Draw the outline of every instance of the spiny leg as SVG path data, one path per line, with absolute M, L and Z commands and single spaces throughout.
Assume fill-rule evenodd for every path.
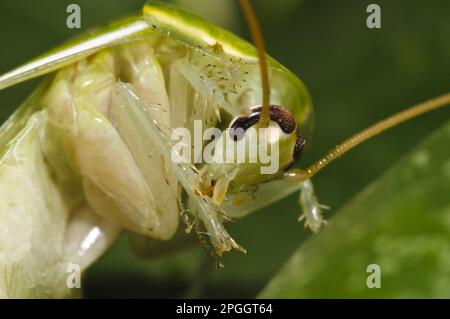
M 190 163 L 186 163 L 182 161 L 176 162 L 172 160 L 172 148 L 173 144 L 171 139 L 169 133 L 162 129 L 158 122 L 148 114 L 144 106 L 136 94 L 134 93 L 131 85 L 123 83 L 118 83 L 115 89 L 118 95 L 121 96 L 123 105 L 129 108 L 130 116 L 133 116 L 136 124 L 142 126 L 148 136 L 155 144 L 185 190 L 191 201 L 190 209 L 195 218 L 202 222 L 210 239 L 215 254 L 219 256 L 233 248 L 245 253 L 244 249 L 234 241 L 222 224 L 224 218 L 220 208 L 211 201 L 210 197 L 199 195 L 199 190 L 196 189 L 196 185 L 199 185 L 198 181 L 199 175 L 192 167 Z

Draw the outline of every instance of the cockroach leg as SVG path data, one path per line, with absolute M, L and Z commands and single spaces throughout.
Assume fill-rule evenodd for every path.
M 300 222 L 304 221 L 305 227 L 309 229 L 314 233 L 318 232 L 322 226 L 326 224 L 326 221 L 323 217 L 323 210 L 329 209 L 329 207 L 325 205 L 320 204 L 314 192 L 314 188 L 312 183 L 310 179 L 304 179 L 304 173 L 300 170 L 291 170 L 286 173 L 285 177 L 288 181 L 301 183 L 301 188 L 299 198 L 298 200 L 301 207 L 302 213 L 298 220 Z
M 135 121 L 136 125 L 140 126 L 146 133 L 148 138 L 153 141 L 158 150 L 174 173 L 186 192 L 189 198 L 189 207 L 191 214 L 194 219 L 194 229 L 199 229 L 200 220 L 208 235 L 215 254 L 219 257 L 225 252 L 235 249 L 245 253 L 245 249 L 238 245 L 228 233 L 222 224 L 223 218 L 220 207 L 214 204 L 212 200 L 209 196 L 202 195 L 198 186 L 201 175 L 192 169 L 192 164 L 186 163 L 176 163 L 171 160 L 171 152 L 172 142 L 168 133 L 160 128 L 157 120 L 150 116 L 145 111 L 145 107 L 139 97 L 134 93 L 131 85 L 123 83 L 119 83 L 115 88 L 116 92 L 121 99 L 122 106 L 127 107 L 129 114 Z
M 326 221 L 323 217 L 323 209 L 328 207 L 319 203 L 314 191 L 313 185 L 310 179 L 308 179 L 301 184 L 301 190 L 299 198 L 299 203 L 301 207 L 302 211 L 302 215 L 299 217 L 299 221 L 304 220 L 305 227 L 310 229 L 313 233 L 317 233 L 324 224 L 326 224 Z

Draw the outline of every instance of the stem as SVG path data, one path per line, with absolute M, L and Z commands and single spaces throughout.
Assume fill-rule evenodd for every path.
M 260 116 L 259 121 L 259 126 L 264 128 L 268 126 L 270 119 L 270 89 L 267 63 L 265 51 L 265 45 L 263 36 L 261 30 L 261 28 L 250 0 L 239 0 L 239 3 L 242 9 L 248 25 L 250 29 L 252 36 L 253 41 L 257 50 L 259 62 L 261 77 L 263 98 L 263 102 Z
M 414 118 L 431 111 L 450 104 L 450 93 L 446 94 L 422 103 L 400 112 L 381 121 L 354 135 L 332 149 L 325 155 L 305 170 L 295 169 L 286 172 L 284 176 L 286 180 L 296 182 L 305 180 L 315 175 L 319 171 L 328 165 L 333 161 L 353 148 L 376 135 L 380 134 L 388 129 Z

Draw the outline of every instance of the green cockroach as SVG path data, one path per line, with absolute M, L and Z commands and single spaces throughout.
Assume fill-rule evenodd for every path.
M 316 233 L 324 223 L 322 208 L 314 194 L 310 179 L 317 171 L 356 145 L 388 128 L 450 102 L 449 94 L 416 106 L 378 123 L 340 144 L 306 170 L 291 169 L 292 164 L 299 160 L 305 143 L 309 141 L 313 116 L 312 101 L 302 81 L 273 59 L 265 55 L 263 41 L 255 15 L 248 0 L 240 0 L 254 39 L 256 48 L 238 37 L 182 10 L 163 3 L 151 1 L 145 5 L 141 14 L 122 19 L 94 32 L 75 39 L 0 77 L 0 90 L 47 73 L 46 79 L 0 129 L 0 263 L 0 297 L 65 296 L 70 292 L 65 284 L 67 264 L 76 264 L 83 270 L 110 246 L 122 228 L 134 233 L 136 244 L 147 239 L 169 241 L 184 221 L 187 232 L 194 230 L 203 244 L 217 257 L 233 248 L 246 252 L 228 233 L 223 225 L 225 221 L 239 218 L 301 189 L 299 200 L 306 226 Z M 205 141 L 189 156 L 191 163 L 174 161 L 174 130 L 181 128 L 193 134 L 200 120 L 204 129 L 217 128 L 224 132 L 213 140 L 216 144 L 230 133 L 225 129 L 240 130 L 241 137 L 232 137 L 232 148 L 250 136 L 251 128 L 266 129 L 269 135 L 265 141 L 271 151 L 279 147 L 276 171 L 262 175 L 263 162 L 202 162 L 197 160 L 207 146 Z M 253 146 L 259 148 L 264 140 L 257 138 Z

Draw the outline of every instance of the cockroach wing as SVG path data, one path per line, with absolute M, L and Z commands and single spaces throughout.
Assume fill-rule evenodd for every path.
M 8 87 L 54 71 L 62 68 L 95 53 L 104 48 L 111 47 L 123 43 L 142 38 L 152 32 L 145 21 L 138 15 L 124 18 L 93 31 L 73 39 L 62 45 L 44 54 L 13 70 L 0 76 L 0 90 Z

